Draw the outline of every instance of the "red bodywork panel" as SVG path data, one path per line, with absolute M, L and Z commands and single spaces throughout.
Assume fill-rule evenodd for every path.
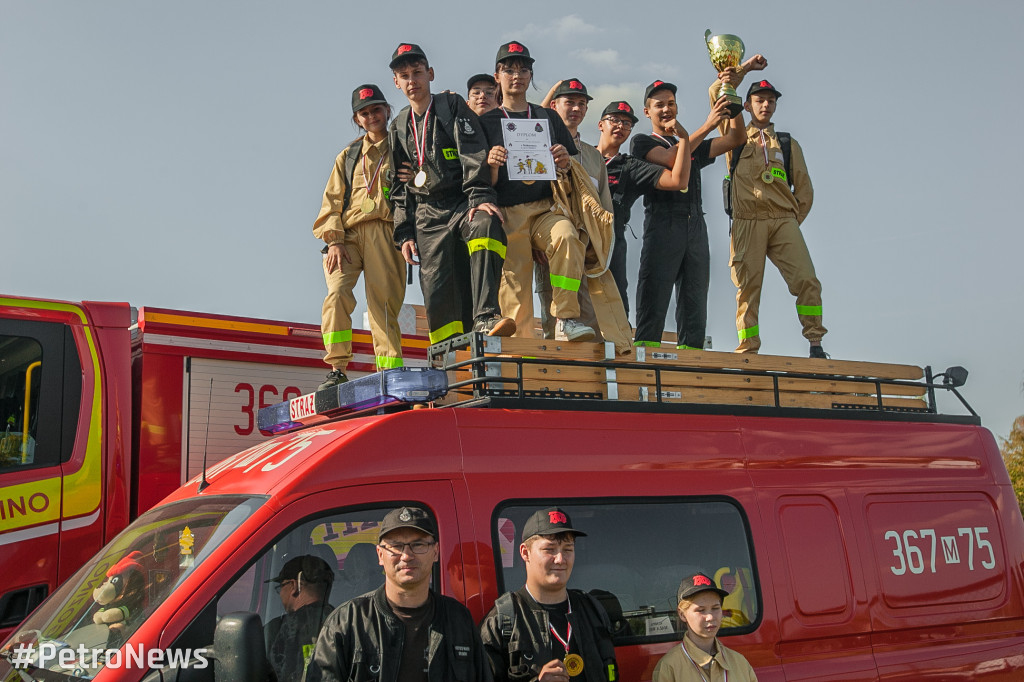
M 218 550 L 227 564 L 219 575 L 233 575 L 284 528 L 310 513 L 309 499 L 323 499 L 320 509 L 338 505 L 338 500 L 404 499 L 397 487 L 449 480 L 455 511 L 436 510 L 442 539 L 442 591 L 466 602 L 477 621 L 486 614 L 501 590 L 519 587 L 500 584 L 492 538 L 493 513 L 507 500 L 681 496 L 711 494 L 733 498 L 745 512 L 756 557 L 761 619 L 751 633 L 728 637 L 727 644 L 745 654 L 763 680 L 892 680 L 970 678 L 979 670 L 992 672 L 991 679 L 1012 680 L 1024 670 L 1024 527 L 990 433 L 978 426 L 818 419 L 467 409 L 424 409 L 326 424 L 279 437 L 272 444 L 229 459 L 208 471 L 206 494 L 270 494 L 274 523 L 239 534 L 247 551 L 226 544 Z M 617 647 L 623 680 L 649 680 L 655 664 L 674 642 Z M 212 577 L 184 593 L 187 603 L 164 605 L 182 627 L 214 596 L 227 578 Z M 976 574 L 942 554 L 943 538 L 952 536 L 960 554 L 968 552 L 967 535 L 957 529 L 970 526 L 973 549 Z M 901 554 L 908 567 L 902 574 L 889 531 L 911 539 Z M 195 495 L 195 479 L 167 500 Z M 164 630 L 164 642 L 173 640 L 176 626 Z M 417 498 L 436 504 L 426 489 Z M 982 562 L 993 562 L 993 572 L 985 574 Z M 936 540 L 936 556 L 929 551 L 932 534 Z

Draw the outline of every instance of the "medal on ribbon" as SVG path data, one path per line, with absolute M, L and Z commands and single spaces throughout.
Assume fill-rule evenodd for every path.
M 422 187 L 426 184 L 427 176 L 423 166 L 425 156 L 426 140 L 427 123 L 433 102 L 433 95 L 424 116 L 422 134 L 418 134 L 415 117 L 411 112 L 413 134 L 419 168 L 419 170 L 414 177 L 413 182 L 416 187 Z
M 772 184 L 774 180 L 771 170 L 768 154 L 768 142 L 763 128 L 760 132 L 760 140 L 761 142 L 765 165 L 765 170 L 762 172 L 761 177 L 762 182 L 766 184 Z
M 584 666 L 583 658 L 577 654 L 569 654 L 564 658 L 563 662 L 570 677 L 575 677 L 582 673 Z
M 565 649 L 566 655 L 563 660 L 563 664 L 571 678 L 577 676 L 584 670 L 584 659 L 578 654 L 570 653 L 570 643 L 572 635 L 572 627 L 571 623 L 567 623 L 567 633 L 564 639 L 556 631 L 553 624 L 549 623 L 549 629 L 552 635 Z M 571 613 L 571 602 L 568 603 L 567 616 Z
M 378 178 L 385 158 L 383 153 L 372 176 L 367 182 L 366 153 L 361 156 L 362 166 L 362 174 L 366 187 L 367 197 L 362 200 L 360 207 L 364 214 L 370 214 L 376 209 L 376 203 L 372 197 L 373 193 L 374 184 Z

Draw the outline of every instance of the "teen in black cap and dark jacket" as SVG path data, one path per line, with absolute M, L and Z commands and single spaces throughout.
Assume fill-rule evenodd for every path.
M 589 682 L 613 682 L 619 678 L 608 616 L 597 600 L 586 592 L 566 589 L 574 561 L 575 538 L 586 534 L 573 528 L 567 513 L 556 507 L 535 512 L 524 524 L 519 552 L 526 566 L 527 584 L 518 591 L 503 594 L 481 624 L 481 635 L 495 682 L 525 682 L 542 678 L 546 682 L 566 682 L 570 679 Z
M 460 96 L 448 93 L 430 94 L 433 71 L 419 46 L 405 42 L 397 48 L 390 63 L 396 86 L 409 98 L 410 106 L 402 110 L 391 124 L 390 135 L 393 169 L 410 165 L 413 179 L 393 186 L 395 242 L 409 265 L 421 265 L 420 278 L 431 344 L 470 331 L 483 331 L 490 335 L 507 336 L 515 332 L 515 322 L 500 315 L 498 291 L 507 244 L 486 162 L 487 142 L 478 119 Z

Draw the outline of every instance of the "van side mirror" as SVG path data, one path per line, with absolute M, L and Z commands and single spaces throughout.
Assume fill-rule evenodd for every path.
M 222 616 L 215 629 L 212 656 L 216 680 L 249 680 L 257 682 L 270 679 L 269 666 L 266 655 L 262 622 L 257 614 L 246 612 L 236 612 Z

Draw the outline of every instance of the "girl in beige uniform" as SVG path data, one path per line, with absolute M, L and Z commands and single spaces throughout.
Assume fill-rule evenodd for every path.
M 704 574 L 698 573 L 683 579 L 678 590 L 678 614 L 686 629 L 683 641 L 663 656 L 656 665 L 652 682 L 756 682 L 756 676 L 751 666 L 741 654 L 722 645 L 717 638 L 722 619 L 722 601 L 729 593 L 717 587 L 711 578 Z
M 367 84 L 355 89 L 352 96 L 353 120 L 365 133 L 338 155 L 324 193 L 322 207 L 313 227 L 313 235 L 325 242 L 323 266 L 328 292 L 322 308 L 322 330 L 326 353 L 324 359 L 332 368 L 320 390 L 348 381 L 345 372 L 352 357 L 352 330 L 351 315 L 356 305 L 353 290 L 362 272 L 367 271 L 364 285 L 377 369 L 403 367 L 401 336 L 398 317 L 405 293 L 405 262 L 393 242 L 394 227 L 389 200 L 390 152 L 387 129 L 392 110 L 377 85 Z

